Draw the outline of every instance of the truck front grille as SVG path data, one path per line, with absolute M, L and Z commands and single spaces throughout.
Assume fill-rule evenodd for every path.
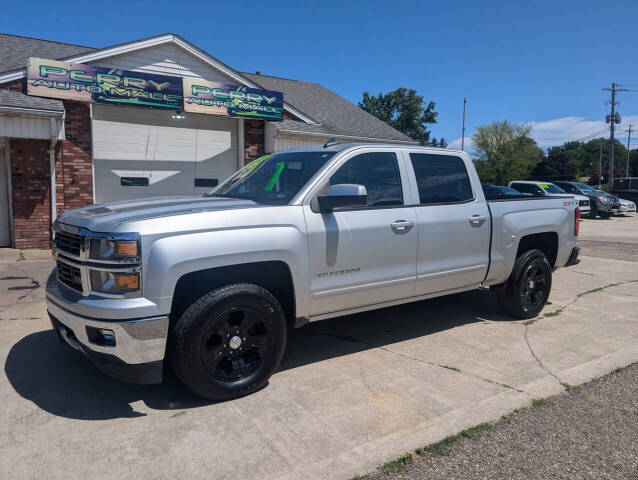
M 82 278 L 80 269 L 71 265 L 65 263 L 58 260 L 57 263 L 57 277 L 59 281 L 72 288 L 81 292 L 83 290 L 82 285 Z
M 79 235 L 74 234 L 66 232 L 56 232 L 55 237 L 54 246 L 59 250 L 70 254 L 76 256 L 80 256 L 83 240 L 83 238 Z

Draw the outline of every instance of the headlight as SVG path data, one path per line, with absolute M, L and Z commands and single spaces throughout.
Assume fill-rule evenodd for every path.
M 611 200 L 607 197 L 603 196 L 598 196 L 597 199 L 602 202 L 608 202 Z
M 139 272 L 118 272 L 108 271 L 90 270 L 91 289 L 103 293 L 119 295 L 139 291 L 140 285 L 140 281 Z
M 90 258 L 98 260 L 114 260 L 135 259 L 139 258 L 139 244 L 137 240 L 116 240 L 105 238 L 93 238 L 90 242 Z

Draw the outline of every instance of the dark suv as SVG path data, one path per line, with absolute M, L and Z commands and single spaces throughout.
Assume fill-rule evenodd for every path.
M 589 214 L 592 219 L 599 215 L 602 218 L 609 218 L 614 212 L 614 197 L 607 193 L 599 191 L 588 185 L 580 182 L 564 181 L 553 181 L 553 183 L 569 193 L 583 195 L 587 196 L 590 200 L 590 205 L 591 209 Z M 620 206 L 620 201 L 617 199 L 618 209 Z

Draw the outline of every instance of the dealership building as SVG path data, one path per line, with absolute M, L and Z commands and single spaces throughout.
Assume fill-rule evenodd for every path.
M 51 223 L 62 211 L 91 204 L 155 196 L 205 193 L 240 167 L 263 155 L 294 147 L 323 143 L 333 137 L 340 141 L 388 142 L 414 144 L 413 140 L 319 84 L 297 80 L 237 71 L 175 34 L 166 34 L 99 49 L 0 33 L 0 245 L 21 248 L 49 248 Z

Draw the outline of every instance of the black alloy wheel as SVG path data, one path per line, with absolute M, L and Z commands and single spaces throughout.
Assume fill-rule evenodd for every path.
M 222 312 L 211 322 L 208 333 L 202 336 L 202 352 L 204 352 L 206 368 L 211 376 L 222 381 L 236 381 L 247 377 L 256 371 L 267 356 L 275 341 L 272 337 L 272 329 L 268 329 L 268 321 L 261 312 L 247 306 L 236 306 Z
M 287 323 L 285 314 L 278 300 L 264 288 L 251 284 L 232 284 L 207 293 L 189 307 L 171 329 L 168 354 L 173 370 L 180 381 L 196 394 L 212 400 L 222 400 L 239 397 L 253 392 L 265 386 L 271 376 L 278 368 L 285 350 L 287 338 Z
M 502 289 L 496 289 L 499 306 L 508 314 L 519 319 L 528 319 L 537 316 L 545 305 L 550 295 L 552 283 L 552 268 L 546 254 L 536 248 L 525 252 L 517 258 L 509 278 Z
M 549 295 L 549 291 L 547 283 L 545 270 L 538 264 L 529 264 L 523 274 L 523 277 L 520 283 L 522 300 L 527 309 L 532 310 L 537 310 L 546 300 Z

